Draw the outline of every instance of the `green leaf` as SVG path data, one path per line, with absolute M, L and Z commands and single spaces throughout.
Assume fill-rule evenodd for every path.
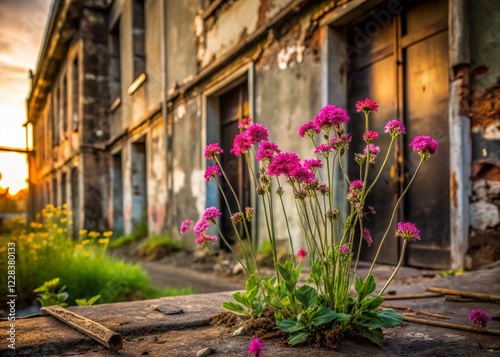
M 362 300 L 376 289 L 376 285 L 374 277 L 370 274 L 365 280 L 364 283 L 361 278 L 357 277 L 356 278 L 355 289 L 358 293 L 358 301 L 362 301 Z
M 379 315 L 383 322 L 383 326 L 381 327 L 389 328 L 397 326 L 401 324 L 403 320 L 403 316 L 392 309 L 387 309 L 380 312 Z
M 315 285 L 319 285 L 321 278 L 321 262 L 320 260 L 316 260 L 311 266 L 310 271 L 311 272 L 310 275 L 315 284 Z
M 227 301 L 222 303 L 222 306 L 226 309 L 230 311 L 234 312 L 238 314 L 241 314 L 248 315 L 244 313 L 244 309 L 241 305 L 237 304 L 234 303 L 230 301 Z
M 362 290 L 363 285 L 363 281 L 360 277 L 356 276 L 355 278 L 356 280 L 355 285 L 355 289 L 357 293 L 358 291 L 358 294 L 360 294 Z
M 247 291 L 246 296 L 247 296 L 247 300 L 250 304 L 253 301 L 259 292 L 259 286 L 254 286 L 251 290 Z
M 243 305 L 247 307 L 251 307 L 249 306 L 251 305 L 247 298 L 247 296 L 242 293 L 238 291 L 233 294 L 233 298 L 238 302 Z
M 305 326 L 302 322 L 298 321 L 296 317 L 294 317 L 289 319 L 278 322 L 277 325 L 281 330 L 287 333 L 290 333 L 298 331 L 303 330 L 306 328 Z
M 296 332 L 292 334 L 290 334 L 289 344 L 293 346 L 294 345 L 301 343 L 305 341 L 309 335 L 309 333 L 307 332 Z
M 383 298 L 379 296 L 375 297 L 366 297 L 362 304 L 362 308 L 368 310 L 374 309 L 380 306 L 383 302 Z
M 57 301 L 62 303 L 63 302 L 67 300 L 69 296 L 69 294 L 65 292 L 64 292 L 57 294 Z
M 310 307 L 315 303 L 317 298 L 317 294 L 316 290 L 312 287 L 307 285 L 302 285 L 299 289 L 295 291 L 295 295 L 305 308 L 309 308 Z
M 249 291 L 250 291 L 256 287 L 258 287 L 259 283 L 257 278 L 253 275 L 251 275 L 247 280 L 245 286 L 246 284 L 246 290 Z
M 291 284 L 292 282 L 292 277 L 290 272 L 286 267 L 286 263 L 285 266 L 279 264 L 277 265 L 278 269 L 278 270 L 283 279 L 286 283 Z
M 101 295 L 98 295 L 94 296 L 87 301 L 88 302 L 88 306 L 90 306 L 94 304 L 95 302 L 101 298 Z
M 335 321 L 338 322 L 349 321 L 351 317 L 351 315 L 350 314 L 338 313 L 337 312 L 337 317 Z
M 383 335 L 381 331 L 372 329 L 368 329 L 361 332 L 363 336 L 367 338 L 372 342 L 378 345 L 380 347 L 383 341 Z
M 314 313 L 311 317 L 311 321 L 312 325 L 317 326 L 322 326 L 320 325 L 326 324 L 336 319 L 337 317 L 337 313 L 326 307 L 322 306 L 317 310 Z

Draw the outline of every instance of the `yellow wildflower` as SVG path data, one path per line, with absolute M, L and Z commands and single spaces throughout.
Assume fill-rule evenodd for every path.
M 108 232 L 104 232 L 103 235 L 105 237 L 110 237 L 114 234 L 113 233 L 112 231 L 106 231 Z
M 86 239 L 82 241 L 81 244 L 85 245 L 86 244 L 90 243 L 90 240 L 88 239 Z
M 68 219 L 67 221 L 67 218 L 62 218 L 60 221 L 60 223 L 65 224 L 63 223 L 67 223 Z
M 64 233 L 63 232 L 62 228 L 58 228 L 57 231 L 57 233 L 62 234 L 60 233 Z
M 87 230 L 86 229 L 82 229 L 80 230 L 79 231 L 79 235 L 86 235 L 87 234 Z
M 107 244 L 109 243 L 109 239 L 105 238 L 101 239 L 100 239 L 97 241 L 101 244 Z

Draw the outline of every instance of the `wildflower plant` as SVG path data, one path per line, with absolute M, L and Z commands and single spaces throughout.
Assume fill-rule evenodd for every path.
M 265 308 L 273 309 L 277 326 L 289 335 L 289 344 L 294 345 L 306 341 L 310 336 L 327 334 L 336 330 L 360 334 L 378 344 L 384 339 L 380 329 L 400 325 L 403 317 L 392 309 L 378 310 L 383 301 L 382 294 L 393 279 L 403 261 L 406 246 L 420 239 L 420 232 L 413 222 L 398 222 L 394 239 L 403 239 L 400 260 L 393 274 L 378 293 L 372 271 L 395 218 L 398 207 L 421 167 L 438 150 L 438 143 L 429 136 L 417 136 L 408 145 L 421 157 L 414 174 L 395 205 L 387 228 L 382 236 L 374 239 L 364 223 L 368 214 L 375 215 L 375 208 L 366 205 L 367 198 L 381 176 L 398 138 L 407 133 L 404 124 L 396 119 L 388 121 L 383 134 L 370 129 L 370 113 L 378 110 L 378 104 L 368 98 L 356 104 L 356 110 L 364 115 L 365 131 L 362 137 L 366 145 L 363 151 L 354 155 L 359 168 L 359 176 L 350 178 L 344 166 L 344 159 L 353 137 L 343 129 L 350 119 L 345 109 L 328 104 L 310 121 L 301 126 L 298 131 L 299 137 L 312 142 L 311 158 L 301 159 L 296 153 L 281 151 L 277 144 L 268 140 L 268 130 L 263 126 L 246 119 L 240 126 L 240 132 L 234 139 L 231 154 L 245 157 L 260 200 L 268 236 L 272 249 L 275 271 L 273 277 L 261 276 L 255 256 L 255 242 L 248 229 L 249 220 L 248 208 L 243 209 L 233 188 L 229 186 L 234 197 L 226 197 L 222 185 L 229 182 L 218 158 L 223 151 L 218 143 L 209 144 L 204 151 L 204 157 L 215 164 L 208 167 L 205 176 L 206 181 L 214 180 L 220 189 L 222 199 L 230 210 L 229 200 L 235 200 L 238 211 L 229 213 L 241 254 L 237 254 L 219 228 L 220 210 L 209 206 L 195 225 L 196 243 L 206 245 L 211 251 L 211 244 L 218 238 L 205 234 L 210 225 L 216 226 L 220 238 L 234 254 L 243 267 L 248 276 L 245 292 L 238 292 L 233 295 L 236 302 L 228 301 L 222 305 L 229 310 L 247 317 L 259 317 Z M 276 215 L 284 216 L 291 258 L 281 265 L 277 257 L 277 230 Z M 356 275 L 361 249 L 377 249 L 367 276 L 363 279 Z M 289 221 L 291 214 L 298 218 L 303 230 L 303 247 L 294 247 Z M 335 201 L 338 170 L 347 187 L 346 205 Z M 299 286 L 298 281 L 306 256 L 311 265 L 307 284 Z M 377 141 L 380 135 L 389 135 L 391 139 L 386 154 L 382 153 Z M 376 160 L 383 160 L 376 175 L 368 175 Z M 184 221 L 180 229 L 183 234 L 190 230 L 191 221 Z M 288 194 L 295 204 L 295 212 L 290 212 Z M 347 211 L 341 214 L 342 207 L 347 207 Z M 251 244 L 243 244 L 244 237 Z M 352 286 L 357 293 L 351 294 Z

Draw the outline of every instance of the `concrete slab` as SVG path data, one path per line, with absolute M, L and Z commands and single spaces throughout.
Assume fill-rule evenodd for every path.
M 195 356 L 197 351 L 210 346 L 215 352 L 210 356 L 245 356 L 252 335 L 232 336 L 232 329 L 208 325 L 209 318 L 222 311 L 221 302 L 231 298 L 231 292 L 197 295 L 85 307 L 72 307 L 71 310 L 100 323 L 124 336 L 124 347 L 122 351 L 113 352 L 58 321 L 48 317 L 41 317 L 16 321 L 16 350 L 9 350 L 4 343 L 4 337 L 0 346 L 0 356 Z M 500 337 L 496 336 L 405 322 L 403 326 L 383 331 L 386 341 L 382 347 L 378 347 L 364 340 L 347 340 L 343 342 L 340 351 L 335 351 L 314 347 L 289 347 L 276 340 L 265 340 L 264 356 L 282 356 L 293 357 L 313 355 L 317 357 L 326 356 L 467 356 L 483 355 L 492 356 L 500 355 Z M 424 293 L 426 287 L 432 286 L 495 294 L 500 294 L 500 267 L 443 278 L 426 278 L 421 271 L 406 268 L 399 279 L 390 288 L 396 295 Z M 448 302 L 442 297 L 428 299 L 394 300 L 384 302 L 391 305 L 406 307 L 450 316 L 449 322 L 470 326 L 469 314 L 472 309 L 482 309 L 493 317 L 487 328 L 500 330 L 500 304 L 492 302 Z M 168 315 L 150 309 L 152 305 L 164 305 L 172 309 L 184 309 L 184 314 Z M 376 274 L 382 286 L 382 277 L 391 273 L 393 267 L 377 267 Z M 0 322 L 0 331 L 8 331 L 8 322 Z M 433 318 L 417 315 L 422 318 Z

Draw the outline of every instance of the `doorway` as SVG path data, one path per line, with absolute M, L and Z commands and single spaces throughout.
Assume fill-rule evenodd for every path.
M 440 143 L 438 153 L 425 162 L 398 210 L 393 225 L 393 230 L 398 221 L 410 221 L 415 223 L 421 232 L 421 241 L 408 246 L 405 261 L 406 265 L 431 267 L 438 269 L 448 268 L 450 263 L 449 190 L 448 93 L 449 86 L 448 67 L 448 31 L 447 27 L 448 5 L 446 0 L 402 1 L 402 11 L 389 19 L 374 31 L 374 19 L 370 17 L 347 29 L 347 38 L 351 49 L 348 79 L 348 107 L 351 111 L 351 120 L 349 129 L 353 134 L 349 163 L 354 162 L 354 153 L 363 151 L 365 144 L 361 139 L 364 128 L 363 116 L 353 110 L 357 101 L 368 97 L 378 102 L 380 108 L 378 112 L 370 114 L 370 129 L 379 131 L 379 139 L 374 143 L 381 147 L 381 153 L 385 154 L 390 142 L 390 136 L 382 132 L 387 121 L 396 118 L 404 122 L 407 134 L 396 141 L 394 154 L 390 157 L 377 185 L 368 198 L 367 205 L 373 206 L 377 214 L 373 216 L 367 215 L 365 225 L 371 232 L 376 247 L 387 226 L 395 203 L 412 177 L 420 158 L 407 146 L 416 135 L 430 135 Z M 377 262 L 396 265 L 399 255 L 401 242 L 388 236 Z M 370 170 L 369 181 L 374 179 L 384 158 L 380 157 Z M 362 250 L 362 259 L 369 260 L 373 259 L 376 249 Z M 359 168 L 356 164 L 349 167 L 350 176 L 356 178 Z

